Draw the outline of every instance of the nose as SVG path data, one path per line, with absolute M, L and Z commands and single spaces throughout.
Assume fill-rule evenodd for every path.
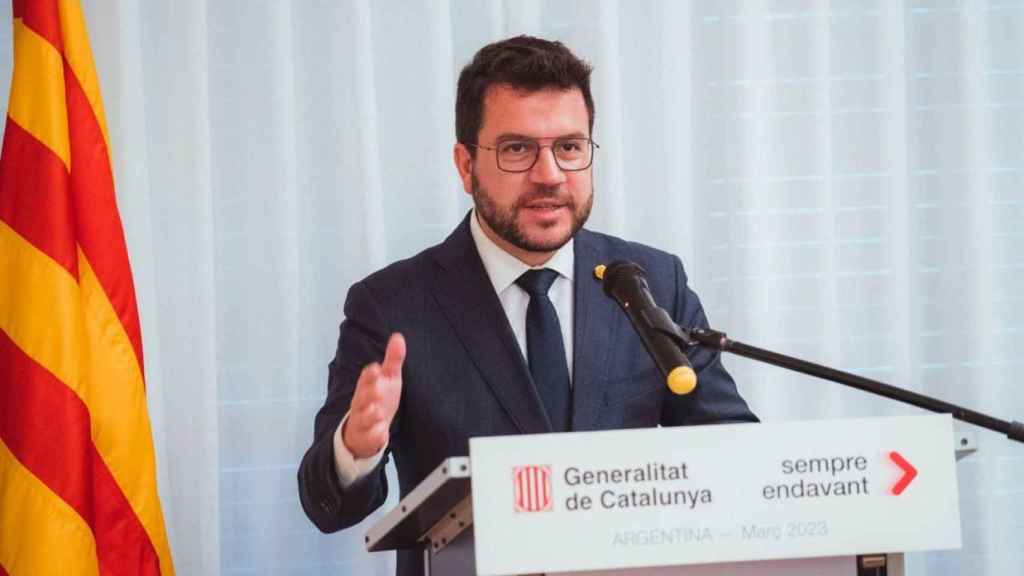
M 530 178 L 533 183 L 550 186 L 560 184 L 566 182 L 566 174 L 558 165 L 555 158 L 553 149 L 549 146 L 544 146 L 539 151 L 539 155 L 534 165 L 530 171 Z

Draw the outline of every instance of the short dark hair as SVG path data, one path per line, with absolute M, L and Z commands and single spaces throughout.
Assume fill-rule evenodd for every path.
M 487 91 L 491 86 L 503 84 L 530 93 L 549 88 L 568 90 L 576 87 L 581 91 L 588 113 L 590 132 L 593 130 L 595 110 L 590 88 L 591 66 L 578 58 L 562 43 L 524 35 L 520 35 L 484 46 L 475 55 L 472 61 L 463 68 L 458 79 L 455 115 L 457 141 L 475 145 L 483 122 L 484 100 Z M 476 148 L 470 147 L 471 155 Z

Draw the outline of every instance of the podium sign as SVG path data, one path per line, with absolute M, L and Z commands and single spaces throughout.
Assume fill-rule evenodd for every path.
M 959 548 L 961 539 L 952 421 L 948 415 L 689 427 L 476 438 L 469 441 L 477 571 L 481 576 L 814 557 Z

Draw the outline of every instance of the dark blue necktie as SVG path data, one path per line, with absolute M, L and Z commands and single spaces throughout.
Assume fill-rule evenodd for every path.
M 558 275 L 553 269 L 528 270 L 515 281 L 530 295 L 526 318 L 526 327 L 528 362 L 532 378 L 555 431 L 566 431 L 570 429 L 571 407 L 571 394 L 570 381 L 561 329 L 556 311 L 548 295 L 548 291 Z

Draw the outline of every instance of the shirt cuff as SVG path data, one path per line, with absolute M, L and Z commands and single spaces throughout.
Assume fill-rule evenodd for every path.
M 347 412 L 333 435 L 335 466 L 342 488 L 346 488 L 365 477 L 376 467 L 383 457 L 384 449 L 367 458 L 356 458 L 345 445 L 342 436 L 342 430 L 349 415 Z

